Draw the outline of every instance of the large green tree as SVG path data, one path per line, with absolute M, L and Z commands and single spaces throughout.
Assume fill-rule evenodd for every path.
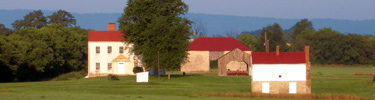
M 23 63 L 26 47 L 22 41 L 17 41 L 11 38 L 4 36 L 0 35 L 0 82 L 6 82 L 13 81 L 16 76 L 16 72 L 19 66 Z
M 0 35 L 4 35 L 7 36 L 13 33 L 13 30 L 10 29 L 5 27 L 3 24 L 0 24 Z
M 344 35 L 331 29 L 332 28 L 323 28 L 325 29 L 321 29 L 314 33 L 311 33 L 314 31 L 304 31 L 299 35 L 297 37 L 297 42 L 301 42 L 303 41 L 311 46 L 311 56 L 314 63 L 329 64 L 364 64 L 368 63 L 371 58 L 372 52 L 366 48 L 371 48 L 371 45 L 368 45 L 370 41 L 365 41 L 364 37 L 359 35 L 353 34 Z M 306 32 L 308 33 L 303 33 Z
M 13 24 L 12 22 L 13 28 L 14 28 L 18 30 L 19 30 L 29 27 L 38 28 L 42 28 L 42 27 L 47 25 L 47 18 L 43 16 L 43 14 L 41 10 L 37 10 L 39 11 L 35 11 L 31 12 L 25 16 L 23 20 L 16 20 Z
M 168 79 L 170 79 L 170 71 L 174 69 L 179 69 L 181 64 L 185 61 L 187 57 L 187 53 L 189 42 L 189 32 L 191 21 L 185 18 L 180 17 L 188 12 L 188 7 L 185 3 L 180 0 L 129 0 L 124 10 L 124 14 L 119 18 L 120 28 L 124 33 L 124 37 L 125 42 L 134 44 L 133 50 L 135 54 L 141 56 L 144 63 L 149 67 L 154 67 L 154 68 L 158 66 L 158 59 L 159 57 L 159 64 L 168 70 Z M 158 57 L 158 52 L 161 55 Z
M 250 48 L 254 51 L 256 51 L 255 45 L 256 45 L 258 41 L 257 40 L 256 38 L 249 34 L 242 34 L 238 36 L 237 39 L 239 41 L 243 44 L 249 48 Z
M 296 42 L 294 41 L 297 35 L 301 33 L 303 31 L 307 29 L 314 30 L 313 26 L 311 21 L 308 21 L 308 19 L 302 19 L 301 21 L 296 23 L 292 30 L 292 34 L 290 36 L 290 42 L 293 44 Z
M 338 62 L 341 58 L 343 54 L 342 50 L 343 50 L 342 46 L 344 42 L 342 41 L 345 37 L 344 35 L 339 33 L 335 31 L 330 28 L 323 28 L 325 29 L 321 29 L 314 33 L 314 34 L 310 40 L 311 47 L 312 59 L 314 63 L 318 63 L 333 64 Z
M 280 45 L 280 51 L 287 51 L 288 49 L 287 45 L 285 44 L 287 43 L 283 33 L 282 29 L 279 24 L 275 23 L 271 26 L 268 26 L 264 28 L 260 31 L 260 36 L 258 36 L 258 44 L 256 45 L 257 51 L 265 51 L 265 45 L 264 47 L 265 39 L 265 32 L 266 34 L 267 40 L 269 40 L 269 50 L 270 52 L 274 52 L 276 49 L 277 44 L 279 47 Z
M 68 12 L 64 10 L 58 10 L 58 11 L 47 17 L 49 18 L 48 24 L 62 24 L 62 25 L 67 27 L 71 27 L 75 25 L 76 25 L 76 20 L 74 16 Z
M 360 35 L 354 34 L 347 34 L 349 35 L 345 35 L 344 39 L 342 41 L 343 54 L 339 62 L 339 63 L 348 64 L 366 64 L 367 62 L 370 58 L 371 54 L 369 56 L 366 52 L 367 48 L 371 48 L 371 46 L 367 44 L 369 43 L 367 42 L 366 42 L 364 37 Z
M 47 26 L 46 18 L 40 10 L 34 11 L 26 15 L 23 20 L 17 20 L 12 24 L 16 31 L 13 34 L 13 31 L 4 27 L 4 25 L 0 24 L 0 82 L 19 81 L 37 81 L 46 79 L 50 79 L 63 73 L 74 71 L 83 70 L 87 68 L 87 36 L 88 30 L 82 29 L 79 27 L 72 27 L 75 23 L 74 17 L 66 11 L 60 10 L 49 17 L 52 18 Z
M 87 30 L 81 29 L 78 27 L 66 27 L 60 24 L 52 24 L 39 29 L 31 28 L 27 28 L 19 30 L 12 34 L 6 37 L 4 36 L 0 36 L 0 82 L 9 81 L 36 81 L 44 79 L 49 79 L 64 73 L 81 70 L 87 68 Z
M 314 38 L 315 30 L 311 29 L 307 29 L 303 31 L 295 37 L 294 42 L 291 46 L 290 49 L 290 51 L 298 52 L 299 51 L 304 51 L 304 46 L 312 45 L 311 42 L 315 40 L 313 40 Z
M 316 32 L 312 29 L 307 29 L 298 34 L 295 39 L 295 43 L 291 47 L 291 51 L 303 51 L 303 46 L 308 45 L 310 46 L 310 57 L 313 63 L 326 64 L 374 64 L 374 55 L 375 53 L 373 49 L 374 47 L 373 42 L 371 42 L 370 36 L 363 36 L 352 34 L 344 35 L 329 28 L 320 29 Z

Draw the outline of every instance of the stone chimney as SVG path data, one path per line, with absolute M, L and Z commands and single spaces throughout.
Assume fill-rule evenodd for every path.
M 309 46 L 305 46 L 304 52 L 305 52 L 306 67 L 306 82 L 307 88 L 306 89 L 306 93 L 309 94 L 311 93 L 311 74 L 310 76 L 311 70 L 311 65 L 309 61 Z
M 304 48 L 306 62 L 307 64 L 309 61 L 309 46 L 305 46 L 305 50 Z
M 277 44 L 276 49 L 276 54 L 278 57 L 279 53 L 279 46 Z
M 115 31 L 116 27 L 115 23 L 108 23 L 108 31 Z

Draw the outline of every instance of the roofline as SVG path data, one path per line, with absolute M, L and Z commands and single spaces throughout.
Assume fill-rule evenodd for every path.
M 241 48 L 244 49 L 249 49 L 247 50 L 242 50 L 239 48 L 241 51 L 254 51 L 252 49 L 244 45 L 239 41 L 235 38 L 230 36 L 228 37 L 207 37 L 204 36 L 200 37 L 196 38 L 198 39 L 194 39 L 194 41 L 190 42 L 189 45 L 189 49 L 190 49 L 190 44 L 195 43 L 193 42 L 197 42 L 195 41 L 201 38 L 212 38 L 210 39 L 217 38 L 228 38 L 226 39 L 230 38 L 228 39 L 233 39 L 237 42 L 245 47 L 246 48 Z M 231 50 L 236 49 L 234 48 L 230 50 L 189 50 L 187 51 L 233 51 Z M 236 48 L 241 47 L 242 46 L 237 46 Z
M 304 53 L 304 51 L 299 51 L 301 52 L 278 52 L 281 53 Z M 255 53 L 277 53 L 275 52 L 252 52 Z
M 122 32 L 124 31 L 118 30 L 113 31 L 103 30 L 98 31 L 96 30 L 90 30 L 87 32 L 108 32 L 106 31 L 111 32 L 116 32 L 117 31 Z
M 87 41 L 90 42 L 124 42 L 122 41 Z
M 190 51 L 221 51 L 219 50 L 187 50 Z M 224 51 L 233 51 L 231 50 L 221 50 Z M 250 50 L 244 50 L 246 51 L 252 51 Z M 242 51 L 243 51 L 243 50 L 239 49 Z M 233 48 L 233 50 L 234 50 L 234 49 Z
M 306 65 L 308 63 L 284 63 L 270 64 L 266 64 L 262 63 L 258 64 L 254 63 L 256 64 L 253 63 L 253 65 L 286 65 L 295 64 L 293 65 L 301 64 L 305 64 Z
M 238 49 L 243 52 L 245 51 L 242 51 L 242 50 L 238 48 L 234 48 L 234 49 L 227 53 L 223 55 L 216 59 L 217 60 L 223 57 L 231 52 L 232 52 L 236 49 Z M 249 54 L 250 56 L 252 55 L 250 54 Z

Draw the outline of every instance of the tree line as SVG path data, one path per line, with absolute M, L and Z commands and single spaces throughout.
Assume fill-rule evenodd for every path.
M 25 81 L 34 81 L 47 80 L 64 73 L 86 69 L 87 65 L 87 36 L 88 30 L 75 26 L 76 22 L 75 18 L 69 13 L 63 10 L 59 10 L 46 18 L 40 10 L 28 13 L 22 20 L 17 20 L 12 24 L 14 29 L 5 28 L 4 25 L 0 24 L 0 82 Z
M 87 36 L 88 30 L 75 26 L 76 20 L 71 14 L 63 10 L 59 10 L 46 18 L 39 9 L 28 14 L 21 20 L 17 20 L 12 24 L 14 30 L 5 27 L 4 25 L 0 24 L 0 82 L 19 81 L 34 81 L 50 79 L 64 73 L 73 71 L 84 70 L 87 68 Z M 155 67 L 159 65 L 159 61 L 154 59 L 160 59 L 160 65 L 170 71 L 175 69 L 179 69 L 179 65 L 187 58 L 188 42 L 189 36 L 196 37 L 204 35 L 205 30 L 198 27 L 191 26 L 195 23 L 178 15 L 184 15 L 188 9 L 186 4 L 180 1 L 139 1 L 129 0 L 128 3 L 129 8 L 124 8 L 124 14 L 119 18 L 120 30 L 124 31 L 124 35 L 132 36 L 132 38 L 125 38 L 125 42 L 134 43 L 135 46 L 133 50 L 136 54 L 142 56 L 147 67 Z M 322 64 L 375 64 L 375 37 L 365 36 L 350 34 L 345 35 L 328 28 L 316 30 L 312 27 L 312 23 L 305 18 L 299 22 L 289 31 L 283 31 L 279 24 L 275 23 L 260 30 L 259 35 L 255 37 L 249 34 L 242 34 L 237 36 L 238 40 L 245 45 L 248 46 L 256 52 L 264 52 L 265 33 L 269 42 L 270 52 L 274 52 L 276 45 L 279 45 L 281 51 L 303 51 L 303 46 L 309 45 L 311 49 L 310 56 L 313 63 Z M 139 8 L 138 7 L 147 6 L 154 7 L 146 9 Z M 164 8 L 162 7 L 172 6 L 176 8 Z M 137 12 L 148 12 L 143 14 Z
M 250 34 L 240 34 L 237 38 L 240 42 L 249 47 L 256 52 L 265 52 L 265 37 L 264 39 L 265 33 L 269 43 L 269 48 L 270 52 L 274 52 L 276 45 L 280 45 L 280 51 L 286 52 L 290 52 L 303 51 L 304 46 L 310 46 L 310 59 L 313 64 L 370 64 L 375 65 L 375 38 L 368 35 L 364 35 L 350 34 L 345 35 L 339 32 L 335 31 L 330 28 L 326 28 L 320 29 L 316 31 L 313 27 L 312 22 L 306 19 L 302 19 L 301 21 L 296 23 L 289 31 L 283 31 L 279 24 L 275 23 L 262 29 L 256 34 L 260 35 L 256 37 Z

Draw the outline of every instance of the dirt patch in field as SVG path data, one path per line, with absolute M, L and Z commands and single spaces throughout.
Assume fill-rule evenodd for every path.
M 78 80 L 75 78 L 70 78 L 70 80 Z
M 8 93 L 12 91 L 10 90 L 4 89 L 0 89 L 0 93 Z
M 353 75 L 358 76 L 372 76 L 374 74 L 372 73 L 356 73 Z
M 311 78 L 324 79 L 347 79 L 360 80 L 372 80 L 372 78 L 363 78 L 349 77 L 313 77 Z

